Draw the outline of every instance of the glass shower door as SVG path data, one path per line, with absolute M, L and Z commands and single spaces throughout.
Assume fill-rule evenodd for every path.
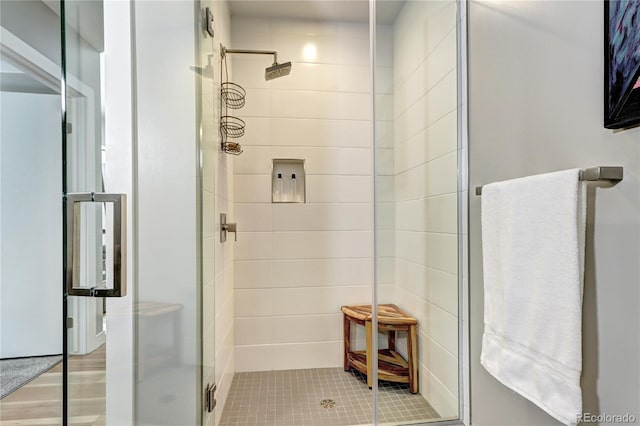
M 120 365 L 130 366 L 124 370 L 132 370 L 132 346 L 114 356 L 113 342 L 118 348 L 127 347 L 118 341 L 129 337 L 115 333 L 109 326 L 113 317 L 131 316 L 131 305 L 111 300 L 127 296 L 127 194 L 110 191 L 108 153 L 110 146 L 105 135 L 105 107 L 107 100 L 105 77 L 105 4 L 101 1 L 62 1 L 60 9 L 62 32 L 62 70 L 64 95 L 63 120 L 63 191 L 65 201 L 63 215 L 64 279 L 64 315 L 66 324 L 64 370 L 65 397 L 63 401 L 64 419 L 70 424 L 77 422 L 94 425 L 117 424 L 109 415 L 120 396 L 109 391 L 115 379 L 119 380 Z
M 124 295 L 126 279 L 125 197 L 120 194 L 105 194 L 113 185 L 104 175 L 106 150 L 103 114 L 104 96 L 104 31 L 102 2 L 2 1 L 0 5 L 0 88 L 1 139 L 0 154 L 0 294 L 0 424 L 128 424 L 127 417 L 110 415 L 123 413 L 119 405 L 127 393 L 112 390 L 131 384 L 121 372 L 133 369 L 131 348 L 117 351 L 117 365 L 107 366 L 108 343 L 122 349 L 128 336 L 106 331 L 111 313 L 111 325 L 130 321 L 131 312 L 122 301 L 104 298 Z

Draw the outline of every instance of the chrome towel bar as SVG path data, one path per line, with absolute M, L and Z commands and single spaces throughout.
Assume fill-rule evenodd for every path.
M 579 180 L 590 181 L 603 181 L 618 182 L 623 180 L 623 167 L 619 166 L 597 166 L 599 167 L 588 168 L 580 171 L 579 176 Z M 482 195 L 482 186 L 475 187 L 475 195 Z

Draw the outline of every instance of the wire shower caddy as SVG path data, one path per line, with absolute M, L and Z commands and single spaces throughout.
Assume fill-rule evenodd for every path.
M 221 83 L 220 100 L 220 120 L 221 148 L 223 152 L 235 155 L 240 155 L 243 151 L 242 146 L 237 142 L 227 140 L 230 139 L 236 139 L 242 137 L 245 133 L 245 122 L 239 118 L 229 114 L 228 109 L 241 109 L 245 104 L 246 96 L 246 92 L 244 88 L 237 84 L 229 81 L 226 55 L 222 57 L 221 64 L 221 80 L 222 78 L 222 67 L 224 62 L 225 81 Z

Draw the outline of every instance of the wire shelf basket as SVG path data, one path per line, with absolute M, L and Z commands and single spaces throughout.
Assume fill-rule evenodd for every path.
M 242 146 L 238 143 L 234 142 L 230 142 L 226 141 L 228 142 L 222 142 L 221 146 L 223 151 L 226 153 L 234 155 L 240 155 L 243 151 Z
M 243 136 L 245 132 L 245 123 L 242 119 L 232 116 L 225 116 L 227 115 L 221 117 L 220 126 L 221 130 L 227 138 L 238 138 Z
M 245 104 L 246 92 L 244 88 L 237 84 L 230 82 L 223 82 L 221 85 L 221 96 L 224 102 L 227 107 L 233 109 L 237 109 L 242 108 Z

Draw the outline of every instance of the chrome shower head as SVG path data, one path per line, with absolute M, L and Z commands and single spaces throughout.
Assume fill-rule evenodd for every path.
M 292 64 L 289 62 L 279 64 L 276 62 L 271 66 L 266 68 L 265 73 L 265 80 L 268 81 L 277 78 L 289 75 L 291 71 Z

